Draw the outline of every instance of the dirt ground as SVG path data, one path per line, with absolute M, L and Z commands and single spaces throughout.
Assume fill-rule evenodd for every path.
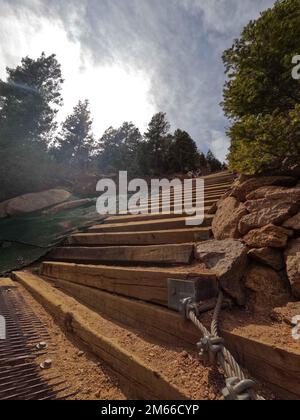
M 104 366 L 100 360 L 90 353 L 86 347 L 82 344 L 77 343 L 66 336 L 52 318 L 38 302 L 20 285 L 17 286 L 26 301 L 34 312 L 46 327 L 51 338 L 51 342 L 46 353 L 48 354 L 37 360 L 40 363 L 47 359 L 52 359 L 53 365 L 51 369 L 41 373 L 45 376 L 60 376 L 65 380 L 68 387 L 67 394 L 76 394 L 68 399 L 76 400 L 125 400 L 126 398 L 119 387 L 117 378 L 114 373 Z

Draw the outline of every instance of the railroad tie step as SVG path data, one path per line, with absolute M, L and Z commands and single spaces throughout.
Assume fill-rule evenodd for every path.
M 187 265 L 191 263 L 194 257 L 194 245 L 190 243 L 185 244 L 158 245 L 144 246 L 121 246 L 99 247 L 84 247 L 80 246 L 76 247 L 60 247 L 55 249 L 48 255 L 49 259 L 70 262 L 107 262 L 131 264 L 157 264 L 168 265 L 173 264 L 178 265 L 183 264 Z

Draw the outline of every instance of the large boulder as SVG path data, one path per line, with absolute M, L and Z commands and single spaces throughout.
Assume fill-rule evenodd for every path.
M 293 232 L 284 228 L 270 224 L 264 227 L 259 229 L 255 229 L 249 232 L 243 239 L 246 244 L 250 247 L 255 248 L 271 247 L 274 248 L 285 248 L 287 244 L 289 237 L 293 236 Z
M 32 193 L 23 195 L 7 201 L 0 204 L 0 217 L 10 217 L 33 212 L 47 208 L 56 205 L 65 201 L 71 196 L 70 192 L 64 190 L 58 189 L 54 189 L 36 193 Z
M 297 238 L 290 241 L 287 248 L 285 252 L 285 257 L 287 269 L 287 273 L 291 286 L 293 295 L 300 300 L 300 238 Z
M 215 239 L 221 240 L 226 239 L 237 239 L 241 236 L 238 229 L 240 220 L 244 216 L 248 213 L 244 205 L 239 202 L 233 197 L 226 198 L 219 204 L 218 209 L 213 220 L 212 227 L 213 234 Z
M 233 298 L 234 298 L 239 305 L 245 305 L 245 294 L 242 280 L 248 261 L 247 255 L 248 249 L 241 241 L 230 239 L 226 240 L 214 240 L 202 242 L 196 245 L 195 250 L 196 259 L 200 262 L 205 265 L 205 267 L 214 271 L 217 276 L 218 276 L 221 288 Z
M 239 231 L 244 235 L 250 230 L 270 224 L 280 225 L 290 217 L 299 211 L 300 207 L 300 188 L 294 188 L 292 189 L 287 189 L 267 194 L 266 198 L 262 199 L 246 201 L 245 206 L 249 213 L 241 218 L 239 226 Z
M 281 251 L 276 249 L 266 247 L 264 248 L 256 248 L 252 249 L 248 252 L 248 256 L 254 260 L 258 262 L 266 265 L 271 267 L 272 268 L 277 271 L 282 271 L 285 266 L 283 255 Z
M 250 309 L 255 312 L 263 312 L 261 313 L 269 312 L 276 307 L 284 304 L 288 301 L 289 297 L 287 290 L 287 286 L 282 277 L 277 272 L 270 268 L 254 263 L 248 267 L 245 276 L 245 285 L 247 293 L 247 304 Z
M 233 189 L 231 195 L 238 199 L 238 200 L 242 202 L 246 201 L 247 196 L 252 192 L 262 187 L 269 186 L 282 186 L 286 187 L 295 186 L 297 182 L 296 178 L 291 177 L 281 176 L 258 176 L 246 180 L 246 181 L 237 184 Z

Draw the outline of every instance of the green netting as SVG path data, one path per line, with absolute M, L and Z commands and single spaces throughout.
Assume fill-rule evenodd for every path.
M 64 211 L 54 215 L 38 212 L 26 215 L 4 219 L 0 219 L 0 275 L 29 265 L 48 253 L 54 247 L 75 231 L 84 229 L 96 223 L 101 223 L 102 218 L 96 211 L 96 201 L 87 206 Z

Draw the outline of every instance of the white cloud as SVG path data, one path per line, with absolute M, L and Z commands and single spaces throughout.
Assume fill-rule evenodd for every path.
M 39 17 L 27 9 L 18 9 L 18 13 L 5 4 L 0 19 L 0 35 L 2 41 L 0 47 L 0 76 L 5 79 L 5 66 L 13 67 L 19 64 L 21 57 L 28 55 L 37 58 L 43 50 L 47 54 L 55 53 L 62 66 L 63 76 L 65 80 L 63 87 L 64 106 L 59 115 L 60 120 L 64 119 L 67 114 L 71 112 L 78 100 L 88 98 L 90 102 L 94 121 L 94 128 L 96 135 L 100 137 L 109 126 L 120 126 L 124 120 L 134 121 L 141 130 L 145 129 L 147 123 L 156 110 L 150 99 L 150 81 L 148 76 L 140 70 L 133 69 L 116 62 L 111 65 L 105 64 L 95 64 L 91 59 L 89 54 L 83 54 L 80 40 L 71 40 L 68 36 L 61 21 L 57 20 L 50 20 L 45 17 Z
M 132 120 L 143 129 L 157 109 L 167 113 L 174 129 L 178 127 L 189 131 L 201 149 L 205 151 L 211 148 L 220 159 L 224 159 L 229 142 L 226 138 L 224 127 L 228 124 L 219 105 L 221 101 L 224 78 L 224 70 L 221 58 L 222 51 L 230 46 L 234 38 L 238 37 L 243 27 L 249 20 L 257 17 L 260 12 L 273 4 L 274 0 L 76 0 L 70 2 L 57 0 L 0 0 L 1 9 L 0 24 L 0 54 L 1 64 L 0 73 L 3 77 L 5 65 L 15 66 L 23 55 L 39 55 L 42 49 L 49 53 L 56 52 L 62 65 L 66 81 L 64 90 L 65 104 L 63 115 L 70 111 L 75 102 L 83 96 L 91 100 L 97 134 L 111 124 L 118 125 L 124 120 Z

